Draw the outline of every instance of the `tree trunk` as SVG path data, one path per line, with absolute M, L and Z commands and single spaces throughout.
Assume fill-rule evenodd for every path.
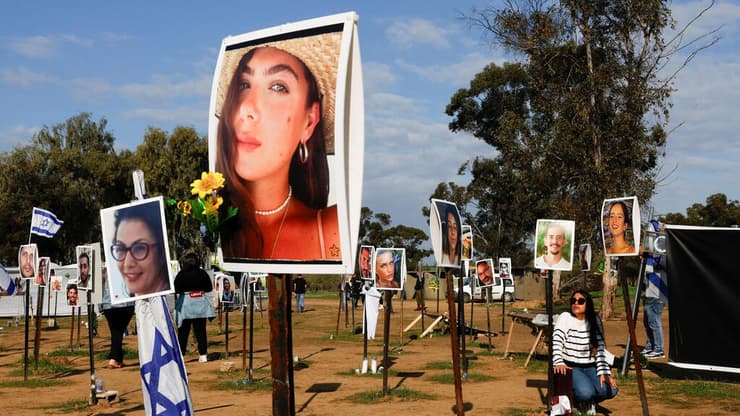
M 554 302 L 558 300 L 560 296 L 560 291 L 561 275 L 560 270 L 554 270 L 552 273 L 552 301 Z
M 614 303 L 616 295 L 617 279 L 616 273 L 612 272 L 611 258 L 606 255 L 603 279 L 603 295 L 601 313 L 601 318 L 606 319 L 614 317 Z

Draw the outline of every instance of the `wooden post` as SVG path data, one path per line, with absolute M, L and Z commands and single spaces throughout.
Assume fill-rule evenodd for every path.
M 492 346 L 491 341 L 491 330 L 490 307 L 490 301 L 492 289 L 491 287 L 487 287 L 483 289 L 485 289 L 486 293 L 486 297 L 487 327 L 487 336 L 488 342 L 487 349 L 490 354 Z M 507 347 L 508 350 L 508 344 Z
M 545 280 L 546 311 L 548 315 L 547 340 L 548 338 L 548 353 L 549 357 L 548 364 L 548 389 L 547 400 L 548 414 L 552 407 L 553 379 L 553 362 L 552 358 L 553 342 L 552 336 L 553 332 L 553 297 L 552 299 L 553 290 L 552 286 L 553 270 L 547 270 L 547 277 Z M 503 300 L 503 293 L 502 295 L 502 302 Z
M 271 369 L 273 381 L 273 390 L 272 407 L 274 416 L 295 416 L 295 402 L 293 380 L 292 339 L 291 305 L 291 284 L 292 280 L 290 275 L 268 276 L 268 311 L 270 327 L 270 337 Z
M 462 382 L 461 377 L 459 339 L 456 316 L 454 292 L 452 286 L 452 274 L 446 271 L 446 288 L 449 316 L 450 334 L 452 353 L 453 372 L 454 378 L 456 404 L 455 411 L 458 416 L 465 415 L 462 391 Z
M 81 346 L 81 328 L 80 330 L 81 322 L 81 307 L 77 305 L 77 327 L 76 325 L 77 333 L 77 347 Z M 78 305 L 79 303 L 79 297 L 78 299 Z
M 384 339 L 383 362 L 383 396 L 388 396 L 388 373 L 390 364 L 388 355 L 390 331 L 390 323 L 391 311 L 390 304 L 392 295 L 391 291 L 385 290 L 384 293 Z
M 249 332 L 249 356 L 248 379 L 250 383 L 253 383 L 253 351 L 254 345 L 253 341 L 254 313 L 255 312 L 254 303 L 255 298 L 254 295 L 254 287 L 252 287 L 250 291 L 250 296 L 249 305 L 250 309 Z
M 247 367 L 246 366 L 247 342 L 247 324 L 246 326 L 247 320 L 247 309 L 245 305 L 242 309 L 242 371 L 246 371 Z
M 502 289 L 503 291 L 501 296 L 502 308 L 502 323 L 501 330 L 502 334 L 505 334 L 505 316 L 506 318 L 505 308 L 506 296 L 505 298 L 506 292 L 506 279 L 501 278 L 502 285 Z
M 626 278 L 621 275 L 618 270 L 619 264 L 618 262 L 616 265 L 622 289 L 630 339 L 630 344 L 627 348 L 631 348 L 634 357 L 635 357 L 634 361 L 636 377 L 638 384 L 639 391 L 643 415 L 648 416 L 649 412 L 643 377 L 642 374 L 638 348 L 636 343 L 635 330 L 635 324 L 632 313 L 629 297 L 629 287 Z M 624 357 L 628 357 L 626 353 Z
M 75 322 L 75 308 L 74 306 L 72 307 L 71 322 L 70 330 L 69 347 L 70 351 L 74 350 L 73 343 L 74 334 Z
M 28 355 L 29 333 L 29 328 L 30 290 L 30 279 L 26 279 L 25 294 L 25 330 L 24 353 L 24 381 L 27 381 L 28 375 Z
M 225 304 L 224 308 L 225 310 L 225 328 L 224 332 L 225 336 L 225 351 L 226 357 L 228 360 L 229 354 L 229 311 L 230 307 L 229 304 Z
M 335 332 L 335 337 L 338 336 L 338 332 L 340 321 L 342 309 L 342 293 L 340 290 L 340 299 L 338 307 L 336 323 Z
M 39 352 L 40 348 L 41 332 L 41 322 L 43 314 L 43 306 L 44 286 L 37 286 L 37 309 L 35 325 L 34 350 L 34 369 L 38 371 Z
M 94 306 L 92 303 L 92 293 L 89 289 L 87 292 L 87 304 L 88 326 L 88 333 L 89 345 L 88 349 L 90 370 L 91 390 L 90 404 L 95 405 L 98 403 L 96 391 L 96 378 L 94 362 L 94 347 L 93 336 L 94 328 L 91 319 L 94 315 Z

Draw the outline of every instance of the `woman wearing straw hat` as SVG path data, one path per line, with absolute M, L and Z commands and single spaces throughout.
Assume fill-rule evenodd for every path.
M 224 95 L 218 130 L 216 168 L 226 178 L 226 197 L 239 209 L 238 224 L 221 232 L 221 245 L 225 257 L 302 260 L 321 259 L 340 259 L 337 211 L 336 206 L 327 207 L 329 180 L 325 134 L 325 119 L 322 109 L 323 88 L 335 88 L 324 75 L 319 64 L 310 64 L 319 53 L 300 55 L 298 42 L 256 47 L 245 53 L 238 62 Z

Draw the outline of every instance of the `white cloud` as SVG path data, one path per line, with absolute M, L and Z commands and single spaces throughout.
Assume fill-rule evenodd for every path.
M 437 26 L 429 20 L 416 18 L 408 20 L 397 20 L 391 23 L 385 32 L 386 36 L 391 43 L 400 48 L 406 49 L 418 46 L 430 46 L 437 48 L 445 49 L 450 48 L 451 44 L 448 38 L 457 31 L 451 27 L 446 28 Z
M 461 81 L 467 83 L 488 64 L 494 61 L 493 57 L 476 52 L 464 56 L 460 61 L 450 64 L 442 64 L 423 66 L 400 59 L 395 62 L 401 69 L 408 71 L 420 77 L 436 83 L 442 83 L 456 85 L 460 85 Z M 495 59 L 503 62 L 503 58 L 500 57 Z
M 47 58 L 54 55 L 61 46 L 66 43 L 76 44 L 86 46 L 91 46 L 94 41 L 69 34 L 59 34 L 57 35 L 38 35 L 26 37 L 21 37 L 11 38 L 8 43 L 11 49 L 22 55 L 33 58 Z
M 363 76 L 363 82 L 366 92 L 369 93 L 381 90 L 393 84 L 397 78 L 388 64 L 376 62 L 366 62 L 362 64 Z
M 177 98 L 188 97 L 209 97 L 212 83 L 212 76 L 204 76 L 193 79 L 188 79 L 183 76 L 181 80 L 175 81 L 173 76 L 154 75 L 149 83 L 131 83 L 120 86 L 117 90 L 132 101 L 141 102 L 157 103 L 170 101 Z
M 117 42 L 130 40 L 133 39 L 133 36 L 126 34 L 117 33 L 111 32 L 103 32 L 102 34 L 102 38 L 107 41 L 113 42 Z
M 8 130 L 4 131 L 0 131 L 0 149 L 13 149 L 15 146 L 29 144 L 34 134 L 35 134 L 41 129 L 38 127 L 29 127 L 18 125 Z
M 162 122 L 168 122 L 186 125 L 194 125 L 203 124 L 196 122 L 207 120 L 207 108 L 201 106 L 195 107 L 163 108 L 149 107 L 151 108 L 140 108 L 129 110 L 124 113 L 125 117 L 133 119 L 139 119 Z
M 369 99 L 382 104 L 367 106 L 364 195 L 362 203 L 377 212 L 393 213 L 393 224 L 405 224 L 426 230 L 428 228 L 419 214 L 421 207 L 427 206 L 429 197 L 439 182 L 453 181 L 465 185 L 470 179 L 458 177 L 457 172 L 460 165 L 467 160 L 479 155 L 491 155 L 491 148 L 468 134 L 452 134 L 444 121 L 426 119 L 417 115 L 412 110 L 420 105 L 407 98 L 388 94 L 378 94 Z
M 3 69 L 0 73 L 0 78 L 6 83 L 14 86 L 26 88 L 48 83 L 55 82 L 55 78 L 49 75 L 32 71 L 24 67 L 13 69 Z

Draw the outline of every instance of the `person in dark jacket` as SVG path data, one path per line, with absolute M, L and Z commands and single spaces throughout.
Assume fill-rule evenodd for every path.
M 207 346 L 206 319 L 211 319 L 215 317 L 215 312 L 205 293 L 213 291 L 213 285 L 210 276 L 200 266 L 197 256 L 191 253 L 186 255 L 180 260 L 181 268 L 175 279 L 175 290 L 178 295 L 175 307 L 175 318 L 178 329 L 178 337 L 181 350 L 184 356 L 186 349 L 191 326 L 198 344 L 199 362 L 207 362 Z

